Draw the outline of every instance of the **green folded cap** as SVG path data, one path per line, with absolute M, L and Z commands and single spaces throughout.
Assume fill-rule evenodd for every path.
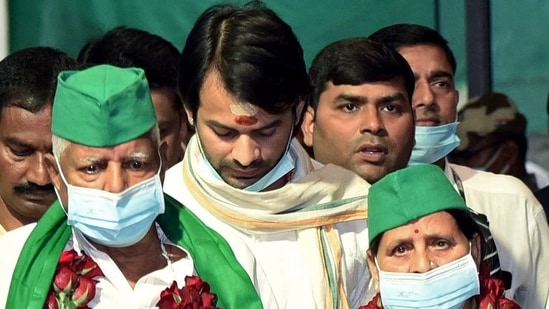
M 440 168 L 434 165 L 414 165 L 388 174 L 370 187 L 368 197 L 368 229 L 370 245 L 376 237 L 384 232 L 406 224 L 421 217 L 437 212 L 450 209 L 468 210 L 463 199 L 454 188 Z
M 134 139 L 151 130 L 157 122 L 148 84 L 143 70 L 136 68 L 120 68 L 108 65 L 99 65 L 80 71 L 65 71 L 60 73 L 53 106 L 52 117 L 52 132 L 56 135 L 76 143 L 92 147 L 108 147 L 124 143 Z

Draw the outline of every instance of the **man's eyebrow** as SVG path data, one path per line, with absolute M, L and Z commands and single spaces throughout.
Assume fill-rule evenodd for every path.
M 388 103 L 398 101 L 406 101 L 406 100 L 405 96 L 401 93 L 399 92 L 395 92 L 395 93 L 384 95 L 378 98 L 376 98 L 376 102 L 379 103 Z
M 444 77 L 453 78 L 453 74 L 447 71 L 441 70 L 435 70 L 431 72 L 430 72 L 429 76 L 431 77 L 429 78 L 435 78 Z
M 453 79 L 454 77 L 452 73 L 447 71 L 441 70 L 432 70 L 434 71 L 430 71 L 428 77 L 429 79 L 434 78 L 446 77 L 451 78 Z M 417 73 L 415 72 L 413 73 L 415 80 L 418 80 L 420 77 L 421 76 Z
M 25 148 L 29 148 L 33 149 L 36 148 L 36 147 L 18 138 L 10 136 L 11 137 L 7 137 L 6 142 L 13 145 Z
M 128 158 L 137 159 L 149 159 L 151 156 L 151 154 L 145 151 L 134 151 L 136 152 L 132 152 L 128 157 Z
M 366 97 L 358 95 L 355 95 L 343 93 L 335 97 L 335 98 L 332 103 L 336 103 L 341 101 L 345 101 L 355 103 L 364 103 L 368 101 Z

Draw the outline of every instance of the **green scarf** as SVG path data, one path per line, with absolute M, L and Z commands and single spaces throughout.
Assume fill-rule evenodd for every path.
M 193 258 L 195 268 L 202 279 L 210 284 L 212 291 L 218 297 L 217 306 L 224 308 L 263 308 L 260 299 L 247 274 L 237 261 L 231 249 L 225 240 L 217 233 L 203 224 L 195 215 L 170 196 L 165 195 L 166 208 L 165 213 L 157 218 L 158 223 L 171 241 L 187 249 Z M 57 200 L 38 222 L 25 243 L 14 271 L 6 305 L 7 309 L 24 308 L 43 308 L 61 254 L 71 234 L 71 227 L 67 225 L 65 214 Z

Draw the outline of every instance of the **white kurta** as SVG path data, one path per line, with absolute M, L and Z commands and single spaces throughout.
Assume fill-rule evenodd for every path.
M 465 194 L 466 204 L 475 211 L 485 214 L 489 221 L 490 229 L 496 244 L 500 259 L 501 268 L 512 273 L 512 286 L 505 296 L 516 300 L 523 308 L 534 309 L 549 308 L 549 229 L 543 209 L 530 190 L 518 179 L 511 176 L 483 172 L 455 164 L 446 164 L 445 172 L 450 181 L 457 187 L 451 171 L 450 167 L 457 173 L 462 182 Z
M 96 277 L 99 281 L 96 286 L 96 297 L 87 305 L 93 308 L 105 309 L 118 308 L 138 309 L 153 308 L 160 298 L 160 293 L 167 288 L 176 280 L 180 289 L 184 284 L 185 277 L 194 274 L 193 262 L 189 252 L 178 246 L 182 250 L 186 252 L 187 256 L 161 269 L 148 274 L 141 278 L 132 289 L 120 270 L 108 255 L 98 250 L 83 237 L 73 233 L 66 246 L 65 251 L 75 249 L 78 253 L 81 249 L 96 262 L 104 273 L 106 277 Z M 33 223 L 11 231 L 0 237 L 0 252 L 2 252 L 2 259 L 0 263 L 0 308 L 5 308 L 8 293 L 12 274 L 25 241 L 37 223 Z M 165 236 L 158 226 L 159 235 L 163 243 L 173 245 Z
M 231 247 L 238 261 L 246 271 L 251 279 L 262 301 L 264 308 L 320 308 L 314 297 L 327 298 L 323 295 L 316 295 L 313 286 L 318 286 L 318 282 L 311 282 L 316 277 L 311 274 L 313 268 L 312 261 L 318 259 L 318 251 L 305 250 L 301 237 L 316 233 L 317 229 L 313 228 L 260 235 L 247 234 L 222 221 L 200 205 L 188 188 L 183 177 L 184 169 L 184 163 L 179 163 L 167 171 L 164 183 L 164 191 L 175 198 L 196 215 L 208 226 L 224 237 Z M 347 294 L 350 308 L 356 308 L 367 301 L 366 297 L 367 283 L 370 277 L 368 272 L 366 252 L 368 247 L 368 239 L 366 219 L 340 223 L 334 226 L 339 232 L 342 247 L 343 275 L 343 284 Z M 298 166 L 294 175 L 293 180 L 303 177 L 305 168 Z M 366 194 L 368 186 L 365 182 L 364 194 Z

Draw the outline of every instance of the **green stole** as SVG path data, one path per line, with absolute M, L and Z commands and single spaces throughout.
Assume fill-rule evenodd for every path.
M 165 194 L 165 213 L 157 218 L 158 223 L 171 241 L 185 248 L 190 252 L 194 262 L 194 266 L 199 276 L 210 285 L 211 291 L 217 295 L 217 306 L 223 308 L 262 308 L 261 301 L 248 275 L 238 262 L 227 242 L 216 232 L 205 225 L 191 212 L 170 196 Z M 25 243 L 14 270 L 6 305 L 7 309 L 24 308 L 43 308 L 47 297 L 60 256 L 71 234 L 71 227 L 67 225 L 65 214 L 57 200 L 48 210 L 38 222 Z

